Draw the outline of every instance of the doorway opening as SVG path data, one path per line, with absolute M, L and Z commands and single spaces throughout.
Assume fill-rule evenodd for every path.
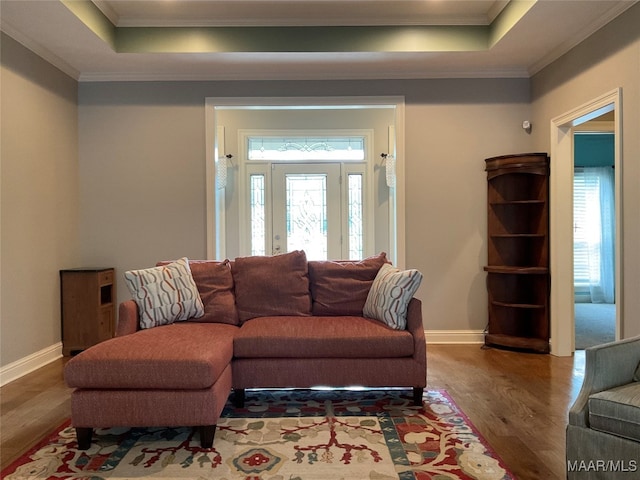
M 326 245 L 310 247 L 320 252 L 319 257 L 334 259 L 366 257 L 384 250 L 392 262 L 400 268 L 405 265 L 404 132 L 404 97 L 242 97 L 238 98 L 210 98 L 206 99 L 207 257 L 213 259 L 232 258 L 256 253 L 268 255 L 294 248 L 293 236 L 299 239 L 308 234 L 300 230 L 293 232 L 290 214 L 298 212 L 296 222 L 313 209 L 318 215 L 329 215 L 297 226 L 318 231 L 327 238 Z M 269 135 L 278 141 L 285 137 L 305 140 L 304 146 L 334 142 L 343 137 L 351 142 L 358 131 L 371 132 L 365 146 L 366 158 L 359 160 L 350 158 L 318 159 L 271 158 L 261 166 L 258 158 L 249 158 L 252 133 L 256 142 L 264 142 Z M 259 228 L 253 229 L 250 216 L 261 212 L 266 216 L 264 232 Z M 381 158 L 393 157 L 394 173 L 392 185 L 384 178 L 389 169 Z M 306 172 L 314 163 L 328 168 L 331 172 Z M 304 192 L 294 196 L 296 189 L 302 188 L 309 193 L 311 184 L 316 194 L 312 197 Z M 253 212 L 251 191 L 254 187 L 257 194 Z M 323 132 L 320 142 L 310 142 L 318 132 Z M 270 206 L 258 199 L 259 195 L 266 195 Z M 254 244 L 264 244 L 264 248 L 253 249 Z M 293 205 L 288 202 L 295 200 L 304 204 Z M 278 212 L 270 211 L 278 202 Z M 358 226 L 355 219 L 362 216 L 362 221 Z M 273 150 L 270 142 L 264 150 Z
M 614 340 L 616 331 L 615 276 L 615 183 L 614 174 L 615 150 L 614 112 L 612 111 L 574 128 L 574 183 L 573 187 L 574 253 L 574 287 L 575 349 L 579 350 Z
M 550 262 L 552 279 L 551 286 L 551 353 L 560 356 L 571 356 L 575 349 L 575 318 L 574 314 L 575 302 L 574 255 L 574 180 L 575 173 L 574 158 L 574 139 L 581 126 L 592 120 L 607 114 L 613 115 L 614 149 L 614 286 L 614 302 L 617 307 L 615 313 L 615 339 L 622 338 L 622 273 L 621 269 L 623 254 L 621 246 L 622 210 L 620 185 L 622 172 L 621 149 L 621 89 L 616 89 L 551 121 L 550 229 Z

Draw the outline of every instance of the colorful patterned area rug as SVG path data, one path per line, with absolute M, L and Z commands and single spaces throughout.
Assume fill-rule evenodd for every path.
M 409 392 L 398 390 L 248 390 L 244 408 L 235 408 L 229 401 L 217 426 L 213 448 L 201 449 L 197 429 L 183 428 L 116 428 L 96 430 L 91 448 L 85 452 L 77 450 L 74 429 L 67 423 L 1 473 L 4 479 L 131 479 L 308 480 L 449 480 L 453 479 L 512 480 L 513 476 L 463 413 L 445 391 L 426 391 L 422 407 L 414 406 Z

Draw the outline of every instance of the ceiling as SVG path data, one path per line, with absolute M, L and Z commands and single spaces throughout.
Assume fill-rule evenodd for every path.
M 566 52 L 634 4 L 636 0 L 335 0 L 0 0 L 0 24 L 3 31 L 79 81 L 154 80 L 325 79 L 397 79 L 404 78 L 529 77 Z

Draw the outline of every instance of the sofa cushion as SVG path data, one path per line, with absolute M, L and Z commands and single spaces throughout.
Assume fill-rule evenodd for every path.
M 311 315 L 311 298 L 309 290 L 308 267 L 305 251 L 295 251 L 275 256 L 263 256 L 241 257 L 236 258 L 232 264 L 232 273 L 235 286 L 236 304 L 241 323 L 249 319 L 256 317 L 280 315 L 294 315 L 307 316 Z
M 589 416 L 589 422 L 592 429 L 640 442 L 640 383 L 634 382 L 625 385 L 591 395 L 588 400 Z
M 252 318 L 243 324 L 234 339 L 234 357 L 239 358 L 257 358 L 261 357 L 284 358 L 374 358 L 405 357 L 413 355 L 413 337 L 409 332 L 393 330 L 374 320 L 355 316 L 318 316 L 308 317 L 286 316 Z
M 233 354 L 233 338 L 239 327 L 229 325 L 205 323 L 176 323 L 174 324 L 136 332 L 132 334 L 113 338 L 95 345 L 72 358 L 65 367 L 65 379 L 69 387 L 100 389 L 200 389 L 210 387 L 217 379 L 231 361 Z
M 423 275 L 415 269 L 402 271 L 386 263 L 380 269 L 369 292 L 363 311 L 364 316 L 376 319 L 395 329 L 404 330 L 407 323 L 406 318 L 408 305 L 420 285 Z
M 312 308 L 313 314 L 322 316 L 333 315 L 349 315 L 362 316 L 363 309 L 370 289 L 381 266 L 388 262 L 385 252 L 359 261 L 309 261 L 308 265 L 311 296 L 313 301 Z
M 127 286 L 134 300 L 138 306 L 140 318 L 140 327 L 144 329 L 172 323 L 193 317 L 197 318 L 204 316 L 204 307 L 190 270 L 187 257 L 169 264 L 146 269 L 126 271 L 124 275 Z
M 191 318 L 187 321 L 219 323 L 238 325 L 239 320 L 235 302 L 233 278 L 231 272 L 229 260 L 220 261 L 202 260 L 189 260 L 189 265 L 194 281 L 199 292 L 204 306 L 204 316 L 197 318 Z M 163 261 L 157 264 L 161 266 L 171 262 Z

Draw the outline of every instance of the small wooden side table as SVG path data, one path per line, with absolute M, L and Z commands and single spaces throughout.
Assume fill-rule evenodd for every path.
M 74 268 L 60 271 L 61 293 L 61 312 L 63 355 L 67 356 L 75 354 L 97 343 L 113 337 L 115 330 L 115 308 L 116 304 L 115 273 L 114 268 Z

